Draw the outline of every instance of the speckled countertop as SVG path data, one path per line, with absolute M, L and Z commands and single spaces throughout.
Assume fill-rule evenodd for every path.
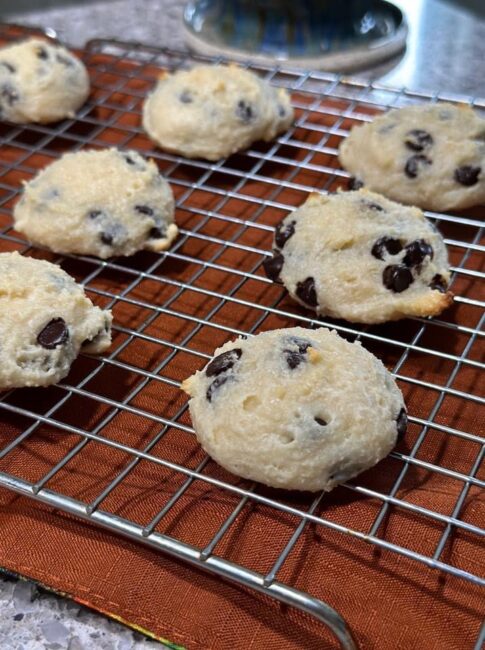
M 407 49 L 404 55 L 391 62 L 370 70 L 359 72 L 360 77 L 378 79 L 386 84 L 414 89 L 485 97 L 485 79 L 482 62 L 485 58 L 485 2 L 481 0 L 394 0 L 406 12 L 410 29 Z M 0 649 L 5 650 L 123 650 L 138 650 L 159 645 L 124 627 L 63 598 L 45 593 L 30 582 L 0 578 Z M 181 26 L 184 0 L 43 0 L 1 0 L 0 5 L 0 20 L 53 28 L 62 40 L 77 46 L 94 37 L 113 37 L 169 46 L 180 49 L 185 48 Z

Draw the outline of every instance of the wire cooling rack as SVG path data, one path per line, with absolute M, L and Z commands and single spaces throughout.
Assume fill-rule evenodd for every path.
M 261 267 L 270 250 L 274 225 L 312 191 L 330 191 L 347 184 L 348 175 L 337 162 L 338 142 L 357 124 L 390 107 L 445 100 L 468 102 L 483 111 L 484 100 L 409 92 L 324 74 L 251 66 L 272 83 L 290 88 L 296 112 L 295 126 L 272 143 L 253 145 L 249 150 L 216 163 L 184 159 L 155 149 L 140 129 L 141 102 L 161 68 L 175 69 L 210 59 L 138 44 L 96 39 L 88 43 L 82 55 L 91 73 L 93 94 L 75 118 L 53 125 L 1 125 L 0 194 L 0 250 L 17 250 L 56 261 L 83 283 L 90 298 L 114 311 L 113 346 L 104 358 L 81 357 L 61 385 L 41 390 L 11 391 L 0 395 L 0 417 L 11 433 L 0 452 L 0 485 L 33 498 L 309 612 L 331 628 L 345 648 L 355 648 L 346 622 L 329 605 L 285 581 L 285 566 L 309 525 L 352 538 L 357 550 L 363 542 L 410 558 L 428 567 L 485 586 L 473 555 L 483 551 L 483 520 L 469 504 L 485 485 L 483 469 L 484 439 L 470 424 L 483 400 L 476 377 L 483 368 L 480 344 L 483 334 L 483 255 L 482 225 L 476 215 L 427 214 L 444 233 L 453 269 L 454 308 L 432 320 L 418 318 L 378 327 L 364 327 L 312 316 L 289 301 L 283 289 L 268 282 Z M 351 340 L 357 339 L 382 358 L 395 375 L 409 405 L 410 426 L 405 439 L 379 467 L 336 489 L 331 495 L 288 495 L 235 479 L 202 454 L 194 438 L 180 382 L 206 363 L 215 347 L 236 335 L 298 324 L 314 327 L 329 325 Z M 11 211 L 22 181 L 68 150 L 112 145 L 135 149 L 154 158 L 175 191 L 180 237 L 170 251 L 161 254 L 141 253 L 131 258 L 102 261 L 88 257 L 59 257 L 31 247 L 11 226 Z M 228 547 L 237 547 L 236 524 L 250 508 L 264 508 L 289 522 L 278 553 L 266 562 L 263 570 L 231 558 Z M 182 504 L 192 503 L 197 528 L 196 486 L 207 488 L 222 502 L 209 537 L 196 543 L 164 525 Z M 149 517 L 142 520 L 117 496 L 136 479 L 148 490 L 141 467 L 161 473 Z M 90 453 L 99 457 L 106 451 L 111 461 L 97 471 L 99 482 L 84 484 L 74 493 L 69 490 L 79 459 Z M 47 464 L 33 462 L 37 442 L 50 434 L 62 432 L 64 445 L 56 438 L 56 457 Z M 0 36 L 3 41 L 25 34 L 25 30 L 3 25 Z M 430 499 L 437 489 L 449 494 L 446 502 Z M 427 531 L 425 544 L 415 545 L 421 527 Z M 461 553 L 452 553 L 462 536 L 467 540 Z M 264 531 L 252 540 L 263 549 Z M 71 416 L 94 410 L 96 418 Z M 127 430 L 142 430 L 143 436 L 128 437 Z

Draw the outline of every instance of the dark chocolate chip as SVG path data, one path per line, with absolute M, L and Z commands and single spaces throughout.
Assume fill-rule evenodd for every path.
M 280 253 L 276 253 L 272 258 L 266 258 L 263 262 L 263 267 L 268 278 L 274 282 L 278 282 L 280 275 L 284 262 L 284 256 Z
M 421 265 L 427 255 L 433 260 L 434 253 L 433 248 L 424 239 L 418 239 L 405 246 L 406 253 L 403 259 L 404 264 L 409 267 L 413 267 Z
M 40 59 L 45 60 L 49 58 L 49 56 L 48 52 L 46 48 L 42 46 L 41 46 L 37 48 L 36 53 L 37 57 Z
M 70 58 L 62 54 L 58 53 L 57 52 L 56 57 L 57 61 L 67 67 L 71 67 L 74 65 L 74 61 Z
M 12 85 L 8 83 L 6 83 L 1 86 L 0 91 L 0 99 L 4 99 L 9 106 L 13 105 L 17 100 L 18 102 L 19 97 L 18 93 Z
M 0 64 L 0 66 L 2 66 L 7 69 L 10 73 L 14 73 L 16 70 L 16 68 L 10 63 L 5 61 L 1 61 Z
M 193 97 L 189 90 L 185 90 L 180 93 L 179 98 L 180 102 L 187 104 L 193 102 Z
M 455 169 L 454 176 L 455 180 L 462 185 L 467 187 L 475 185 L 478 181 L 478 177 L 481 171 L 481 167 L 477 166 L 465 165 Z
M 37 336 L 37 343 L 46 349 L 53 349 L 60 345 L 64 344 L 69 338 L 69 331 L 65 321 L 61 318 L 55 318 L 49 321 Z
M 136 162 L 127 154 L 126 154 L 123 156 L 126 162 L 130 165 L 136 165 Z
M 278 113 L 279 117 L 284 117 L 286 114 L 286 110 L 284 106 L 280 105 L 278 105 Z
M 397 429 L 398 435 L 398 439 L 402 439 L 406 432 L 407 428 L 408 421 L 407 414 L 405 408 L 402 408 L 400 411 L 396 420 Z
M 110 246 L 113 244 L 114 238 L 112 234 L 108 232 L 103 232 L 101 233 L 100 234 L 100 240 L 106 245 Z
M 423 151 L 427 147 L 431 146 L 434 142 L 433 138 L 430 133 L 424 130 L 420 129 L 413 129 L 406 133 L 405 141 L 405 145 L 410 149 L 414 151 Z
M 296 295 L 306 304 L 313 307 L 316 307 L 318 303 L 316 291 L 315 282 L 313 277 L 308 277 L 303 281 L 297 283 L 296 288 Z
M 301 362 L 305 360 L 305 356 L 308 349 L 311 345 L 311 341 L 297 337 L 289 337 L 286 343 L 297 347 L 297 350 L 285 348 L 283 351 L 288 365 L 290 369 L 295 369 Z
M 285 356 L 286 361 L 290 369 L 295 369 L 304 359 L 303 355 L 295 351 L 284 350 Z
M 364 206 L 368 208 L 375 211 L 384 211 L 384 208 L 380 205 L 374 202 L 364 200 Z
M 221 385 L 225 384 L 228 380 L 232 380 L 234 378 L 229 375 L 224 375 L 222 376 L 217 376 L 214 380 L 209 386 L 206 392 L 206 399 L 211 403 L 214 392 L 218 390 Z
M 166 230 L 158 227 L 154 227 L 152 228 L 151 228 L 148 235 L 149 239 L 161 239 L 165 237 L 166 235 Z
M 442 293 L 446 293 L 447 289 L 447 284 L 445 280 L 440 274 L 435 274 L 437 275 L 434 275 L 429 285 L 429 286 L 432 290 L 436 290 Z
M 355 177 L 351 176 L 348 180 L 348 189 L 351 190 L 356 190 L 360 189 L 364 186 L 364 182 L 361 180 Z
M 321 426 L 326 426 L 328 423 L 323 419 L 319 417 L 314 417 L 315 421 Z
M 154 210 L 150 207 L 145 205 L 135 205 L 135 210 L 140 213 L 146 215 L 151 216 L 154 214 Z
M 208 377 L 216 376 L 232 368 L 236 362 L 242 355 L 242 350 L 239 348 L 235 348 L 219 355 L 210 362 L 206 368 L 205 372 Z
M 275 242 L 278 248 L 283 248 L 287 242 L 295 232 L 295 225 L 296 221 L 294 220 L 287 223 L 282 222 L 276 227 L 275 234 Z
M 410 270 L 405 265 L 399 264 L 401 265 L 391 265 L 386 267 L 383 272 L 383 283 L 386 288 L 395 292 L 395 293 L 399 293 L 407 289 L 412 283 L 414 279 Z
M 98 218 L 99 217 L 103 214 L 103 212 L 99 210 L 93 210 L 88 213 L 88 217 L 93 220 Z
M 255 113 L 253 108 L 251 104 L 245 100 L 239 100 L 237 104 L 236 113 L 237 117 L 241 119 L 244 123 L 248 123 L 255 117 Z
M 18 613 L 13 616 L 13 620 L 17 621 L 21 621 L 24 617 L 24 614 L 22 613 Z
M 417 154 L 410 157 L 407 161 L 405 165 L 404 171 L 406 175 L 410 178 L 416 178 L 419 172 L 419 168 L 424 166 L 428 166 L 432 164 L 432 161 L 426 156 L 421 154 Z
M 374 244 L 371 250 L 371 253 L 375 258 L 383 260 L 386 254 L 392 255 L 396 255 L 401 251 L 403 247 L 401 243 L 398 239 L 392 237 L 384 236 L 377 240 Z

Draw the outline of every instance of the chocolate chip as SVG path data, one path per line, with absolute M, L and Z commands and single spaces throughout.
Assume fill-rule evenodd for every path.
M 70 58 L 62 54 L 57 53 L 56 56 L 57 61 L 67 67 L 71 67 L 74 65 L 74 61 Z
M 136 162 L 127 154 L 126 154 L 123 156 L 126 162 L 130 165 L 136 165 Z
M 222 376 L 217 376 L 214 380 L 209 386 L 206 392 L 206 397 L 207 401 L 212 402 L 213 393 L 218 390 L 221 385 L 225 384 L 229 380 L 233 380 L 233 376 L 224 375 Z
M 93 220 L 98 218 L 99 217 L 103 214 L 103 212 L 99 210 L 93 210 L 88 213 L 88 217 Z
M 405 246 L 406 253 L 403 259 L 403 263 L 409 267 L 413 267 L 421 265 L 427 255 L 433 260 L 434 253 L 433 248 L 424 239 L 418 239 Z
M 296 295 L 306 304 L 313 307 L 316 307 L 318 303 L 316 291 L 314 277 L 308 277 L 303 281 L 297 283 L 296 288 Z
M 287 364 L 290 369 L 295 369 L 303 360 L 303 355 L 295 351 L 285 350 L 285 356 Z
M 135 205 L 135 210 L 140 213 L 146 215 L 151 216 L 154 214 L 154 210 L 150 207 L 145 205 Z
M 404 171 L 406 175 L 410 178 L 416 178 L 419 172 L 419 168 L 424 166 L 428 166 L 432 164 L 432 161 L 426 156 L 421 154 L 417 154 L 410 157 L 407 161 L 405 165 Z
M 283 248 L 287 242 L 295 232 L 295 225 L 296 221 L 293 220 L 285 224 L 282 222 L 276 227 L 275 234 L 275 242 L 278 248 Z
M 6 83 L 1 86 L 0 91 L 0 99 L 4 99 L 9 106 L 13 105 L 17 100 L 18 102 L 19 97 L 18 93 L 12 85 L 8 83 Z
M 423 151 L 427 147 L 431 146 L 434 142 L 433 138 L 430 133 L 424 130 L 420 129 L 414 129 L 406 132 L 405 145 L 410 149 L 416 151 Z
M 405 408 L 402 408 L 400 411 L 396 420 L 397 429 L 398 435 L 398 439 L 402 439 L 406 432 L 407 428 L 408 421 L 407 414 Z
M 64 344 L 69 338 L 69 331 L 65 321 L 61 318 L 55 318 L 49 321 L 37 336 L 37 343 L 46 349 L 53 349 L 60 345 Z
M 383 272 L 383 282 L 386 288 L 395 292 L 395 293 L 399 293 L 407 289 L 412 283 L 414 279 L 410 270 L 405 265 L 399 264 L 401 265 L 391 265 L 386 267 Z
M 245 100 L 239 100 L 237 105 L 236 112 L 237 117 L 241 119 L 245 123 L 249 123 L 255 116 L 254 110 L 251 104 Z
M 481 171 L 481 167 L 477 166 L 466 165 L 456 168 L 454 174 L 454 179 L 459 183 L 464 186 L 471 186 L 475 185 L 478 181 L 478 177 Z
M 110 246 L 113 244 L 114 238 L 113 234 L 108 232 L 104 232 L 100 233 L 100 240 L 101 240 L 103 244 Z
M 40 59 L 45 60 L 49 58 L 49 56 L 48 52 L 45 47 L 41 46 L 37 48 L 36 53 L 37 57 Z
M 189 90 L 185 90 L 180 93 L 179 97 L 180 102 L 187 104 L 193 102 L 193 97 Z
M 235 348 L 219 355 L 212 360 L 205 369 L 205 372 L 208 377 L 216 376 L 232 368 L 236 362 L 242 355 L 242 350 L 239 348 Z
M 280 117 L 284 117 L 286 114 L 286 110 L 284 106 L 280 105 L 278 105 L 278 116 Z
M 348 189 L 351 190 L 356 190 L 360 189 L 364 186 L 364 182 L 361 180 L 355 177 L 351 176 L 348 180 Z
M 371 250 L 371 253 L 375 258 L 383 260 L 386 254 L 392 255 L 396 255 L 401 251 L 403 247 L 401 243 L 398 239 L 391 237 L 385 236 L 378 239 L 374 244 Z
M 363 201 L 364 205 L 369 209 L 376 211 L 384 211 L 384 208 L 378 204 L 374 202 L 368 201 Z
M 307 351 L 310 346 L 311 348 L 311 342 L 305 339 L 297 337 L 290 337 L 287 339 L 287 343 L 297 347 L 297 350 L 294 349 L 284 348 L 283 351 L 287 363 L 290 369 L 295 369 L 301 362 L 305 360 L 305 356 Z
M 315 417 L 314 420 L 321 426 L 326 426 L 328 423 L 323 419 L 319 417 Z
M 7 69 L 10 73 L 14 73 L 16 70 L 16 68 L 10 63 L 5 61 L 1 61 L 0 64 L 2 66 Z
M 166 230 L 158 227 L 154 227 L 152 228 L 151 228 L 148 234 L 149 239 L 161 239 L 165 237 L 166 235 Z
M 21 621 L 24 617 L 24 614 L 22 613 L 18 613 L 13 616 L 13 620 L 17 621 Z
M 443 277 L 439 274 L 435 274 L 437 275 L 434 275 L 429 285 L 429 286 L 432 290 L 436 290 L 442 293 L 446 293 L 447 289 L 447 283 Z
M 284 263 L 284 258 L 282 254 L 276 253 L 272 258 L 266 258 L 263 262 L 263 267 L 268 278 L 274 282 L 279 282 L 280 273 Z

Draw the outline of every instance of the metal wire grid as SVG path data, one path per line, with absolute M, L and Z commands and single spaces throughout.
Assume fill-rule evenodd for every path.
M 27 444 L 44 424 L 79 437 L 79 442 L 35 483 L 6 472 L 0 473 L 0 485 L 44 502 L 125 535 L 307 611 L 329 625 L 345 647 L 353 647 L 352 636 L 340 616 L 325 603 L 278 580 L 278 576 L 306 526 L 311 523 L 359 539 L 484 586 L 485 577 L 443 559 L 443 552 L 454 531 L 462 531 L 476 539 L 484 536 L 484 529 L 462 518 L 462 509 L 471 487 L 484 488 L 485 481 L 478 476 L 485 452 L 484 439 L 473 433 L 437 422 L 436 416 L 447 397 L 483 405 L 483 397 L 452 387 L 462 368 L 483 369 L 484 364 L 471 353 L 482 335 L 484 301 L 472 290 L 456 297 L 456 302 L 469 308 L 475 315 L 472 326 L 443 319 L 417 319 L 409 342 L 374 329 L 314 318 L 287 307 L 281 291 L 269 305 L 237 296 L 249 281 L 272 287 L 259 268 L 268 251 L 243 242 L 246 233 L 272 233 L 272 226 L 260 219 L 269 207 L 285 213 L 294 208 L 284 192 L 308 193 L 316 188 L 299 180 L 301 170 L 321 175 L 320 192 L 334 188 L 335 181 L 349 176 L 334 163 L 337 152 L 334 141 L 348 134 L 347 121 L 372 120 L 372 111 L 404 104 L 442 100 L 438 94 L 413 93 L 341 78 L 331 75 L 251 66 L 270 81 L 292 89 L 295 107 L 301 110 L 294 127 L 272 144 L 260 149 L 256 145 L 237 159 L 245 162 L 240 167 L 232 158 L 213 163 L 185 159 L 156 150 L 149 150 L 177 193 L 177 208 L 200 219 L 194 227 L 181 229 L 181 236 L 169 252 L 149 258 L 150 263 L 141 270 L 127 260 L 101 261 L 86 257 L 80 258 L 88 270 L 81 279 L 89 294 L 97 296 L 110 308 L 122 303 L 142 310 L 146 317 L 134 328 L 115 323 L 113 330 L 123 336 L 105 358 L 92 360 L 93 369 L 77 383 L 63 382 L 57 389 L 60 397 L 43 414 L 15 402 L 12 391 L 0 396 L 0 409 L 26 418 L 31 423 L 0 451 L 0 462 L 22 444 Z M 194 469 L 150 453 L 170 430 L 193 434 L 192 428 L 180 421 L 186 410 L 186 402 L 170 418 L 133 404 L 151 380 L 179 389 L 180 383 L 167 372 L 170 362 L 180 354 L 192 355 L 202 368 L 211 355 L 197 349 L 197 335 L 210 327 L 225 338 L 256 332 L 273 315 L 314 327 L 329 324 L 345 336 L 394 349 L 394 376 L 400 381 L 437 394 L 428 417 L 409 417 L 420 431 L 408 453 L 395 451 L 390 455 L 401 467 L 390 490 L 386 494 L 355 481 L 342 487 L 378 504 L 377 512 L 368 530 L 342 524 L 319 512 L 322 494 L 300 507 L 260 492 L 258 485 L 243 487 L 204 473 L 210 461 L 206 456 Z M 179 68 L 207 58 L 142 45 L 98 39 L 87 44 L 84 57 L 91 70 L 95 97 L 83 107 L 76 118 L 54 126 L 9 126 L 2 134 L 2 147 L 10 146 L 21 152 L 13 163 L 0 160 L 0 214 L 9 215 L 12 201 L 20 189 L 4 178 L 13 171 L 31 176 L 37 169 L 30 163 L 34 154 L 59 157 L 58 138 L 71 151 L 87 146 L 106 146 L 106 129 L 116 128 L 119 146 L 137 148 L 140 126 L 123 125 L 124 115 L 140 115 L 140 100 L 146 93 L 133 87 L 133 80 L 153 81 L 153 67 Z M 293 516 L 298 523 L 268 572 L 263 574 L 218 556 L 214 550 L 246 507 L 253 502 Z M 209 542 L 201 549 L 155 530 L 195 481 L 202 481 L 240 499 Z M 102 509 L 103 502 L 129 476 L 142 460 L 177 472 L 185 478 L 158 513 L 143 525 Z M 48 488 L 47 484 L 92 441 L 126 453 L 131 459 L 121 472 L 88 504 Z M 452 512 L 440 512 L 397 496 L 411 467 L 460 482 L 461 487 Z M 481 223 L 476 219 L 444 214 L 427 213 L 438 225 L 457 224 L 463 229 L 463 238 L 449 237 L 444 241 L 455 252 L 454 281 L 484 278 L 479 268 L 470 268 L 471 257 L 483 251 Z M 429 555 L 415 551 L 403 542 L 387 539 L 383 524 L 391 509 L 399 509 L 415 518 L 424 518 L 443 526 L 437 543 Z M 476 445 L 475 461 L 466 473 L 418 457 L 430 430 Z M 138 415 L 159 425 L 159 430 L 144 448 L 134 448 L 103 435 L 105 428 L 120 414 Z M 56 415 L 76 395 L 110 408 L 91 431 L 65 422 Z M 111 399 L 88 385 L 107 366 L 137 374 L 138 382 L 122 400 Z M 406 374 L 406 363 L 413 352 L 444 361 L 449 369 L 442 385 Z M 161 361 L 149 370 L 127 363 L 121 354 L 129 345 L 144 342 L 161 346 Z M 149 334 L 150 327 L 161 315 L 182 319 L 194 325 L 179 342 Z M 459 354 L 436 349 L 424 342 L 431 326 L 465 337 L 466 342 Z M 243 329 L 217 321 L 218 316 L 227 306 L 252 308 L 256 320 Z M 167 299 L 155 305 L 132 296 L 145 280 L 174 290 Z M 196 293 L 215 304 L 202 317 L 181 310 L 179 299 L 186 292 Z M 199 281 L 209 269 L 233 278 L 234 284 L 225 292 L 208 289 Z M 0 246 L 30 251 L 30 247 L 7 225 L 0 231 Z M 95 281 L 108 271 L 128 279 L 119 292 L 99 287 Z M 184 247 L 192 241 L 213 246 L 214 252 L 205 259 L 186 254 Z M 190 275 L 181 278 L 159 274 L 172 260 L 189 265 Z M 253 255 L 251 268 L 234 268 L 226 261 L 229 251 Z M 246 203 L 252 210 L 249 219 L 231 215 L 226 207 L 232 199 Z M 205 227 L 214 219 L 233 228 L 227 238 L 206 234 Z M 191 197 L 202 190 L 216 198 L 208 209 L 191 205 Z M 263 198 L 245 193 L 247 181 L 257 182 L 269 190 Z M 288 171 L 282 180 L 266 172 L 267 163 L 282 165 Z M 219 173 L 232 180 L 229 190 L 213 181 Z M 312 122 L 312 114 L 330 119 L 331 125 Z M 181 168 L 194 171 L 195 182 L 178 173 Z M 296 149 L 304 154 L 297 161 L 285 152 Z M 479 109 L 485 107 L 484 100 L 466 99 Z M 331 162 L 314 162 L 321 153 Z M 113 99 L 123 94 L 123 103 Z

